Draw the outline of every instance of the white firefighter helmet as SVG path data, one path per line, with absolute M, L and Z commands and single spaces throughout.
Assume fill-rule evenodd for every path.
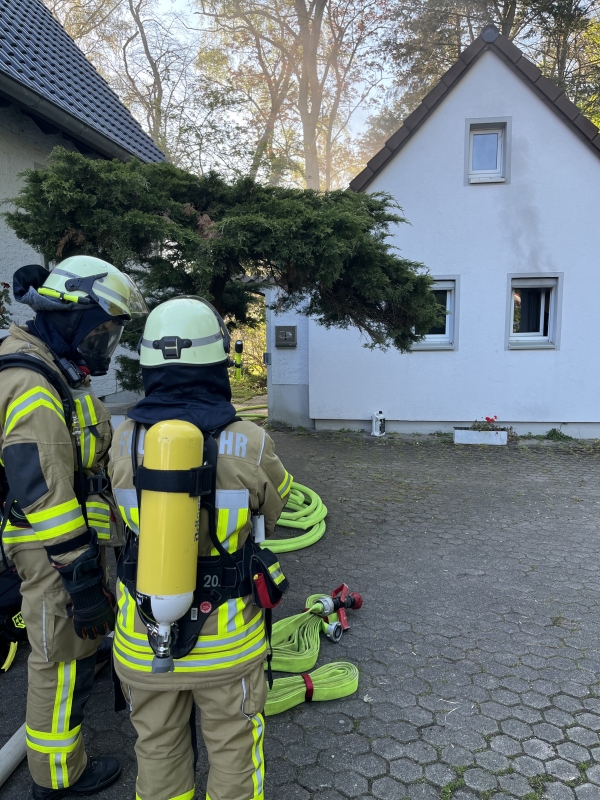
M 202 298 L 194 296 L 181 296 L 162 303 L 151 312 L 146 322 L 140 346 L 140 362 L 142 367 L 157 367 L 172 364 L 192 365 L 199 366 L 227 362 L 230 345 L 230 336 L 224 321 L 214 307 Z
M 130 278 L 108 262 L 91 256 L 81 255 L 67 258 L 50 272 L 42 287 L 38 289 L 38 294 L 51 298 L 83 305 L 97 304 L 111 316 L 133 318 L 148 314 L 148 308 L 140 291 Z

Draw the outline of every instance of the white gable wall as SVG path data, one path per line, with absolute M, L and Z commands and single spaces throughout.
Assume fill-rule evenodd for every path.
M 569 129 L 497 56 L 490 52 L 483 55 L 406 145 L 369 186 L 368 192 L 388 191 L 400 202 L 411 225 L 400 225 L 393 240 L 405 257 L 424 262 L 434 276 L 460 275 L 457 349 L 453 351 L 378 352 L 364 349 L 357 331 L 326 331 L 311 320 L 309 335 L 309 412 L 318 427 L 363 426 L 375 410 L 383 410 L 390 430 L 440 430 L 494 413 L 504 422 L 516 423 L 522 432 L 568 422 L 573 435 L 600 435 L 600 370 L 597 297 L 599 284 L 600 230 L 597 217 L 600 204 L 600 160 Z M 560 350 L 505 350 L 508 273 L 564 273 Z M 466 118 L 512 118 L 511 183 L 496 185 L 464 185 Z

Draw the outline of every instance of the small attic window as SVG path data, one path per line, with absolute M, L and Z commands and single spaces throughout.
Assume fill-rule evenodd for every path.
M 506 182 L 506 125 L 501 123 L 487 124 L 471 124 L 469 134 L 469 156 L 468 160 L 469 170 L 468 176 L 469 183 L 489 183 Z

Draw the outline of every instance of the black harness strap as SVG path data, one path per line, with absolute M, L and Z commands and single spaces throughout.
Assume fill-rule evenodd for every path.
M 207 465 L 188 470 L 165 470 L 149 469 L 143 466 L 138 466 L 135 481 L 136 489 L 173 493 L 187 493 L 191 497 L 205 496 L 211 493 L 211 469 Z

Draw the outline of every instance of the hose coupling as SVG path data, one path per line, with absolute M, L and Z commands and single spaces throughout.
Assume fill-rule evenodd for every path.
M 318 598 L 315 602 L 321 605 L 323 609 L 320 615 L 324 616 L 328 616 L 336 612 L 335 604 L 333 598 L 327 596 L 323 596 Z
M 327 623 L 324 630 L 326 635 L 332 642 L 337 644 L 340 640 L 342 636 L 343 630 L 341 623 L 339 621 L 331 623 Z

